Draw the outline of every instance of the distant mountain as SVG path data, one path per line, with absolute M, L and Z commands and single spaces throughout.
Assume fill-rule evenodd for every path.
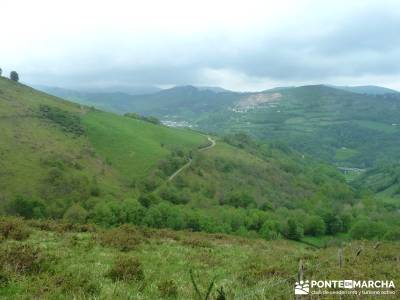
M 245 132 L 262 140 L 284 142 L 300 151 L 344 167 L 370 168 L 379 160 L 389 161 L 400 157 L 399 151 L 400 145 L 400 94 L 392 90 L 380 87 L 351 87 L 341 88 L 318 85 L 295 87 L 280 87 L 260 92 L 242 93 L 201 88 L 189 85 L 175 87 L 150 94 L 138 95 L 131 95 L 123 93 L 80 93 L 58 89 L 48 90 L 48 92 L 64 98 L 118 113 L 135 112 L 145 115 L 153 115 L 165 121 L 182 122 L 203 130 L 222 134 Z M 348 90 L 353 88 L 359 92 Z
M 227 92 L 231 92 L 231 91 L 220 87 L 212 86 L 196 86 L 197 89 L 202 90 L 207 90 L 218 93 Z
M 391 89 L 379 86 L 369 85 L 365 85 L 367 86 L 329 86 L 339 89 L 355 93 L 362 94 L 376 95 L 391 94 L 395 94 L 399 93 L 398 91 Z
M 102 87 L 96 87 L 80 88 L 79 91 L 91 93 L 123 93 L 131 95 L 133 95 L 150 94 L 158 92 L 162 90 L 161 88 L 155 86 L 139 85 L 114 85 L 116 86 Z
M 139 85 L 118 85 L 103 87 L 89 87 L 91 86 L 86 87 L 66 88 L 50 86 L 42 85 L 35 85 L 34 88 L 42 91 L 54 93 L 64 93 L 68 92 L 68 94 L 74 93 L 77 94 L 101 94 L 105 93 L 106 94 L 121 93 L 131 95 L 138 95 L 155 93 L 161 91 L 162 89 L 155 86 Z
M 236 95 L 223 105 L 209 112 L 200 113 L 191 118 L 189 114 L 182 115 L 185 120 L 193 123 L 203 130 L 225 134 L 236 132 L 245 132 L 261 140 L 284 142 L 297 150 L 336 164 L 338 166 L 364 168 L 372 167 L 378 161 L 384 161 L 389 162 L 400 158 L 399 150 L 400 144 L 400 94 L 369 95 L 350 92 L 322 85 L 306 86 L 275 89 L 258 93 L 247 93 Z
M 231 104 L 239 98 L 241 94 L 229 91 L 216 87 L 197 87 L 189 85 L 185 86 L 178 86 L 168 89 L 161 90 L 155 93 L 137 95 L 133 95 L 121 92 L 88 92 L 52 87 L 39 87 L 39 89 L 48 93 L 62 98 L 109 111 L 118 113 L 135 112 L 146 115 L 155 115 L 159 117 L 164 117 L 174 115 L 182 116 L 188 114 L 193 115 L 202 112 L 210 112 L 218 108 Z

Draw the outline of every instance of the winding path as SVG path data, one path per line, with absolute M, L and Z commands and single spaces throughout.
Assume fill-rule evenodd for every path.
M 170 181 L 172 180 L 185 169 L 190 166 L 192 162 L 192 158 L 189 158 L 189 161 L 179 169 L 171 175 L 168 179 L 168 181 Z M 214 147 L 216 144 L 215 139 L 214 141 L 211 137 L 207 137 L 208 141 L 212 142 L 211 143 L 211 144 L 202 148 L 198 149 L 198 151 L 203 151 L 208 150 Z

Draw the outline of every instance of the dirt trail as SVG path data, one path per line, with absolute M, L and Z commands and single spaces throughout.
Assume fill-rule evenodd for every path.
M 192 162 L 192 158 L 189 158 L 189 161 L 179 169 L 171 175 L 168 179 L 168 181 L 170 181 L 172 180 L 185 169 L 190 166 Z M 207 137 L 208 141 L 212 142 L 210 143 L 212 144 L 205 147 L 198 149 L 200 151 L 205 151 L 210 149 L 214 147 L 216 144 L 215 140 L 209 137 Z

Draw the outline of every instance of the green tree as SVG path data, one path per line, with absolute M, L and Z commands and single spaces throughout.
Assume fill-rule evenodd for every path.
M 324 220 L 321 217 L 317 216 L 311 216 L 307 218 L 304 231 L 306 235 L 318 236 L 324 234 L 326 229 Z
M 279 238 L 278 225 L 278 223 L 274 221 L 268 220 L 264 222 L 260 230 L 259 231 L 260 236 L 265 239 L 268 240 L 274 240 Z
M 65 220 L 72 223 L 76 223 L 81 224 L 85 223 L 88 215 L 87 211 L 82 207 L 78 204 L 74 204 L 65 212 L 63 217 L 64 219 Z
M 288 239 L 296 240 L 300 240 L 303 236 L 304 232 L 303 227 L 295 220 L 290 218 L 287 222 L 284 234 Z
M 91 214 L 91 220 L 96 223 L 105 226 L 110 226 L 115 225 L 119 222 L 117 217 L 111 209 L 110 205 L 106 202 L 102 201 L 95 205 L 95 206 Z
M 325 214 L 323 218 L 326 225 L 326 233 L 333 235 L 343 231 L 343 225 L 342 221 L 339 216 L 335 215 L 333 212 L 329 212 Z
M 20 81 L 19 80 L 19 76 L 17 72 L 15 71 L 11 71 L 10 74 L 10 79 L 16 82 Z
M 369 239 L 378 238 L 378 239 L 382 238 L 385 234 L 387 230 L 386 226 L 383 223 L 379 222 L 371 221 L 367 219 L 361 219 L 356 222 L 353 226 L 350 231 L 352 238 L 357 239 Z
M 41 218 L 46 216 L 46 207 L 42 201 L 37 199 L 22 196 L 18 196 L 12 200 L 8 205 L 8 211 L 12 214 L 21 216 L 27 218 Z

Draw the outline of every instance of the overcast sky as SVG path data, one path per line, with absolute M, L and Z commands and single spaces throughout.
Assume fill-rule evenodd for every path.
M 161 0 L 126 1 L 76 0 L 0 0 L 0 66 L 5 74 L 15 69 L 25 83 L 66 87 L 128 85 L 155 85 L 163 87 L 187 84 L 220 86 L 234 90 L 259 90 L 280 86 L 324 83 L 349 85 L 364 84 L 376 84 L 400 90 L 400 1 L 294 1 L 275 1 Z

